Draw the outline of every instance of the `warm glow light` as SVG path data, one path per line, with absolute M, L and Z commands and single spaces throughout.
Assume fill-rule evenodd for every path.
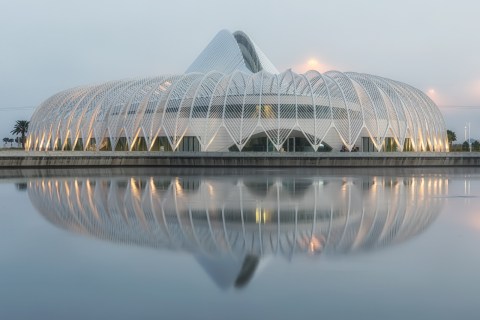
M 152 176 L 149 181 L 150 186 L 151 194 L 154 194 L 156 191 L 156 187 Z
M 271 214 L 267 211 L 264 209 L 262 216 L 262 219 L 264 224 L 270 221 L 271 217 Z
M 269 221 L 270 221 L 271 217 L 271 214 L 267 211 L 264 208 L 263 212 L 262 209 L 257 207 L 255 213 L 255 222 L 258 224 L 264 224 Z
M 425 92 L 429 98 L 435 102 L 435 104 L 440 105 L 448 105 L 449 103 L 449 99 L 440 91 L 434 88 L 429 88 Z
M 310 70 L 314 70 L 318 71 L 322 73 L 326 72 L 330 70 L 337 69 L 335 68 L 330 66 L 325 63 L 324 63 L 319 59 L 311 57 L 307 61 L 297 65 L 293 68 L 295 72 L 304 73 Z
M 308 244 L 308 250 L 309 254 L 316 255 L 317 255 L 321 253 L 323 249 L 325 240 L 324 239 L 322 235 L 320 238 L 314 235 L 313 235 Z
M 261 223 L 261 209 L 257 207 L 255 213 L 255 222 L 257 223 Z
M 212 185 L 209 184 L 207 185 L 208 187 L 209 196 L 212 197 L 216 194 L 215 193 Z
M 183 194 L 183 189 L 181 184 L 179 178 L 176 178 L 174 183 L 175 187 L 175 190 L 178 196 L 182 196 Z
M 274 114 L 273 109 L 271 105 L 263 105 L 263 117 L 271 119 L 276 118 L 276 115 Z
M 132 195 L 136 198 L 140 198 L 141 196 L 141 194 L 138 188 L 136 180 L 132 177 L 131 179 L 130 177 L 130 184 Z
M 315 59 L 310 59 L 309 61 L 308 59 L 307 65 L 313 68 L 314 68 L 319 65 L 319 62 Z

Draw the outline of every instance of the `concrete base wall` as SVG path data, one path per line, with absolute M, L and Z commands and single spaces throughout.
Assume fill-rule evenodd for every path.
M 168 153 L 152 152 L 34 152 L 11 151 L 13 152 L 0 152 L 0 168 L 35 168 L 96 167 L 157 166 L 182 167 L 459 167 L 463 166 L 467 167 L 480 166 L 480 153 L 402 153 L 398 152 L 386 153 L 343 153 L 339 152 L 323 153 L 266 153 L 252 152 L 206 153 L 172 152 Z

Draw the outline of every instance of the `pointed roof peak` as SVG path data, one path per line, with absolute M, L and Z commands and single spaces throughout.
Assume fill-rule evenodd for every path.
M 224 29 L 219 32 L 188 68 L 186 72 L 198 72 L 207 73 L 211 71 L 218 71 L 226 74 L 237 70 L 249 73 L 256 73 L 263 70 L 275 74 L 279 73 L 272 63 L 254 42 L 242 31 L 237 31 L 233 33 Z

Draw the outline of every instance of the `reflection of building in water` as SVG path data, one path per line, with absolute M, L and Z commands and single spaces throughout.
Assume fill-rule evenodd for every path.
M 240 285 L 250 279 L 262 256 L 274 254 L 290 258 L 295 255 L 338 254 L 368 250 L 403 241 L 419 233 L 431 223 L 440 212 L 443 201 L 441 196 L 447 192 L 448 180 L 434 176 L 414 177 L 400 177 L 294 178 L 244 176 L 240 177 L 189 177 L 75 178 L 46 178 L 29 182 L 28 191 L 32 202 L 49 221 L 61 228 L 115 242 L 155 248 L 165 248 L 192 252 L 208 273 L 213 273 L 219 286 Z M 224 274 L 212 269 L 213 260 L 224 267 Z

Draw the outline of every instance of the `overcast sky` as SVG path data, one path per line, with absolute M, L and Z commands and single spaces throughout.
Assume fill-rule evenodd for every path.
M 439 0 L 415 0 L 389 1 L 385 0 L 277 1 L 244 0 L 240 1 L 212 0 L 190 1 L 109 0 L 83 1 L 48 0 L 0 0 L 0 137 L 10 136 L 9 132 L 17 119 L 29 119 L 35 107 L 56 92 L 79 85 L 98 83 L 118 79 L 177 73 L 182 73 L 220 29 L 243 30 L 258 44 L 280 71 L 290 68 L 300 73 L 309 69 L 363 72 L 382 76 L 410 84 L 428 93 L 440 107 L 450 128 L 463 140 L 465 122 L 472 122 L 472 137 L 480 137 L 480 2 L 472 0 L 443 1 Z

